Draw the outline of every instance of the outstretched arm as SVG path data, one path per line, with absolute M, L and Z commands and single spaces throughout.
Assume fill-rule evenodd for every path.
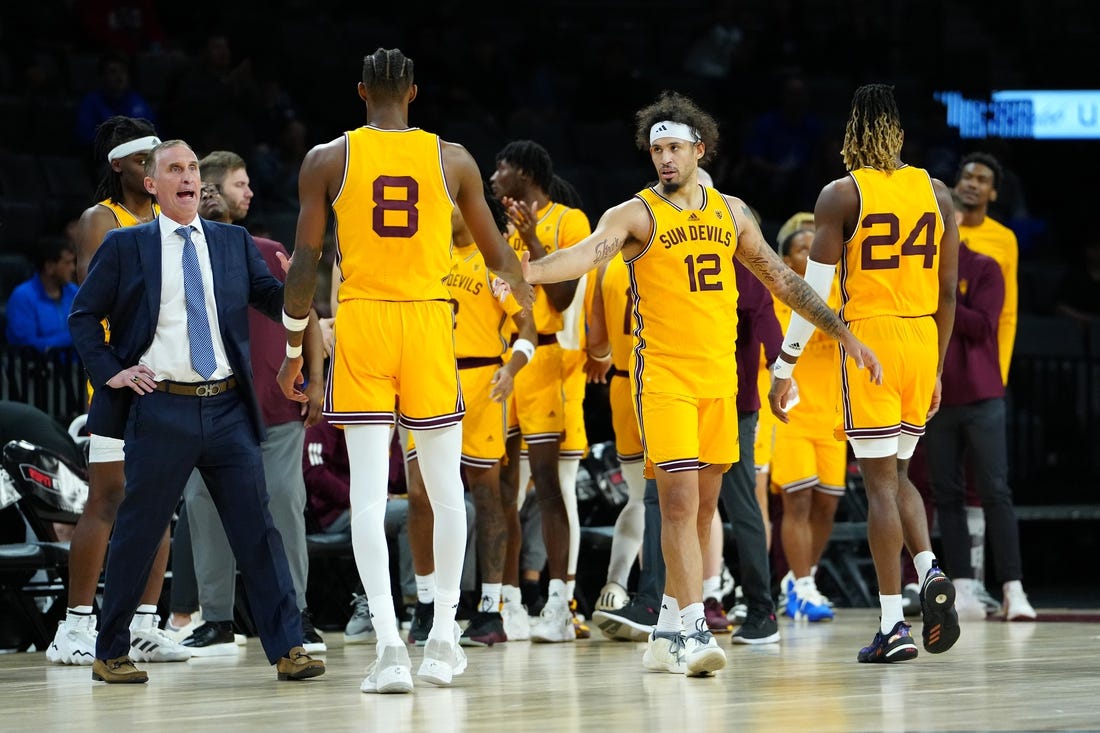
M 633 199 L 608 210 L 601 218 L 592 234 L 570 247 L 550 254 L 536 261 L 530 261 L 525 253 L 524 262 L 525 276 L 529 282 L 536 284 L 569 280 L 577 278 L 591 270 L 605 264 L 629 243 L 643 240 L 642 233 L 646 232 L 644 238 L 648 240 L 649 222 L 643 203 Z
M 506 208 L 509 219 L 519 234 L 532 261 L 543 258 L 548 254 L 544 245 L 537 236 L 537 203 L 529 203 L 505 197 L 502 202 Z M 551 306 L 559 313 L 564 312 L 572 302 L 578 283 L 576 279 L 560 282 L 543 284 L 544 291 Z M 572 242 L 566 242 L 565 247 Z
M 793 312 L 788 334 L 800 323 L 804 324 L 805 336 L 798 341 L 804 345 L 816 326 L 839 342 L 860 368 L 868 368 L 872 382 L 881 383 L 882 369 L 874 353 L 855 337 L 831 309 L 817 289 L 784 264 L 777 254 L 764 240 L 751 213 L 743 203 L 734 199 L 730 202 L 739 228 L 737 256 L 777 297 L 791 307 Z M 788 422 L 786 409 L 792 382 L 789 375 L 802 349 L 799 345 L 798 354 L 784 348 L 775 363 L 776 371 L 769 399 L 773 413 L 783 422 Z
M 503 238 L 485 200 L 484 185 L 477 163 L 466 149 L 454 143 L 445 143 L 443 150 L 445 172 L 456 202 L 479 250 L 482 254 L 489 269 L 506 282 L 517 301 L 524 309 L 530 308 L 534 301 L 534 290 L 523 278 L 522 270 L 513 250 Z
M 829 307 L 823 298 L 801 277 L 785 264 L 779 256 L 764 239 L 749 208 L 736 199 L 732 199 L 731 206 L 734 210 L 738 228 L 737 258 L 756 275 L 773 294 L 812 324 L 847 347 L 858 343 L 838 316 Z M 861 358 L 852 353 L 861 367 L 865 366 Z

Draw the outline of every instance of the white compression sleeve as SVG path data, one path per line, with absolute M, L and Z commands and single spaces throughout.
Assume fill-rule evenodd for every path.
M 644 530 L 644 497 L 645 485 L 643 460 L 629 463 L 621 463 L 620 467 L 628 489 L 628 501 L 621 511 L 614 526 L 607 577 L 608 582 L 615 582 L 626 588 L 630 571 L 642 545 Z
M 792 312 L 790 323 L 787 329 L 782 347 L 783 352 L 796 357 L 800 355 L 803 349 L 815 330 L 815 326 L 796 312 Z M 830 265 L 817 262 L 811 259 L 807 263 L 805 278 L 806 282 L 824 301 L 828 300 L 836 269 L 836 264 Z
M 569 544 L 567 560 L 567 575 L 575 575 L 579 556 L 580 536 L 580 529 L 579 512 L 576 491 L 576 481 L 580 459 L 568 458 L 560 458 L 558 469 L 560 486 L 569 526 Z

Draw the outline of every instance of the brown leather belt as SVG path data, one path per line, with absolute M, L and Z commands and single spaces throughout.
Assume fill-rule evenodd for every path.
M 559 342 L 556 333 L 544 334 L 537 334 L 537 346 L 543 346 L 553 344 Z M 513 345 L 518 339 L 518 334 L 512 334 L 510 341 L 510 345 Z
M 156 390 L 171 394 L 185 396 L 210 397 L 236 389 L 237 381 L 235 377 L 231 376 L 226 379 L 214 381 L 195 383 L 176 382 L 165 380 L 156 383 Z
M 457 358 L 457 368 L 460 370 L 478 368 L 488 366 L 499 366 L 503 364 L 502 357 L 461 357 Z

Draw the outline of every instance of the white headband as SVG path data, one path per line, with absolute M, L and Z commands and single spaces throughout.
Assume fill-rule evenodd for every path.
M 701 140 L 696 130 L 685 124 L 669 121 L 662 121 L 653 125 L 650 132 L 650 142 L 651 146 L 658 138 L 670 137 L 685 140 L 694 144 Z
M 162 142 L 157 136 L 147 136 L 120 144 L 114 148 L 108 153 L 107 158 L 109 163 L 116 160 L 137 152 L 147 152 Z

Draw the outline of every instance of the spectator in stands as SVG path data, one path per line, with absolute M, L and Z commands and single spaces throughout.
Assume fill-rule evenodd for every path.
M 825 137 L 822 123 L 810 104 L 805 78 L 793 73 L 781 83 L 782 95 L 778 106 L 758 117 L 752 124 L 745 148 L 745 169 L 742 174 L 743 180 L 752 184 L 754 199 L 765 218 L 770 218 L 777 211 L 784 211 L 794 207 L 806 209 L 814 198 L 813 184 L 821 177 L 815 167 L 821 163 L 821 150 Z
M 1090 323 L 1100 316 L 1100 238 L 1094 235 L 1093 239 L 1085 244 L 1080 262 L 1068 270 L 1059 288 L 1056 312 L 1085 323 Z
M 40 242 L 34 253 L 36 272 L 31 278 L 14 289 L 8 300 L 6 315 L 7 320 L 6 337 L 8 343 L 14 346 L 30 346 L 43 352 L 50 349 L 72 347 L 72 340 L 68 329 L 67 318 L 78 287 L 73 281 L 76 267 L 75 249 L 72 243 L 62 238 L 46 238 Z
M 1007 478 L 1006 411 L 998 355 L 997 325 L 1004 300 L 1004 281 L 996 261 L 963 245 L 959 246 L 958 289 L 954 326 L 944 362 L 941 410 L 928 423 L 926 437 L 927 463 L 939 518 L 944 562 L 957 590 L 956 608 L 961 618 L 982 619 L 986 614 L 978 595 L 971 559 L 971 543 L 966 513 L 966 468 L 968 463 L 982 504 L 997 573 L 1004 583 L 1002 612 L 1008 621 L 1035 620 L 1036 614 L 1023 590 L 1018 526 Z
M 223 32 L 212 32 L 207 37 L 196 62 L 184 65 L 170 87 L 165 115 L 186 138 L 195 140 L 198 150 L 228 149 L 250 153 L 257 139 L 256 122 L 263 107 L 262 95 L 255 79 L 251 58 L 236 60 L 229 37 Z M 200 98 L 203 104 L 195 103 Z
M 146 119 L 155 124 L 155 115 L 151 106 L 138 91 L 132 87 L 129 61 L 119 53 L 108 53 L 101 58 L 98 66 L 100 81 L 99 88 L 89 91 L 82 99 L 77 110 L 76 133 L 80 142 L 87 145 L 93 144 L 98 126 L 105 121 L 115 115 Z
M 157 49 L 165 38 L 155 0 L 79 0 L 75 4 L 85 38 L 92 40 L 107 47 L 131 54 L 138 52 L 147 47 Z

